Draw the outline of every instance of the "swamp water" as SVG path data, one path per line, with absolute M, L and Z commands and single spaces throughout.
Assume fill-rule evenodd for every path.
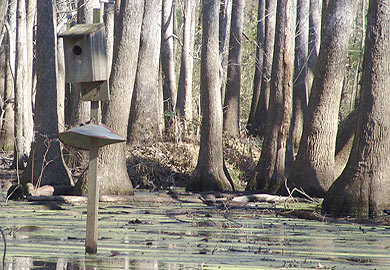
M 100 203 L 99 218 L 98 254 L 94 255 L 86 255 L 84 249 L 86 218 L 86 204 L 55 204 L 43 205 L 37 202 L 17 201 L 5 201 L 5 191 L 0 189 L 0 226 L 4 233 L 7 246 L 4 265 L 6 270 L 35 269 L 185 269 L 390 269 L 390 226 L 375 226 L 346 223 L 331 223 L 276 216 L 274 209 L 282 210 L 293 205 L 262 203 L 252 203 L 246 207 L 224 207 L 208 206 L 200 202 L 183 200 L 172 203 L 139 202 L 135 203 Z M 0 259 L 3 255 L 4 244 L 1 237 L 0 246 Z M 146 195 L 146 192 L 136 192 L 135 196 Z M 308 204 L 308 209 L 316 207 Z

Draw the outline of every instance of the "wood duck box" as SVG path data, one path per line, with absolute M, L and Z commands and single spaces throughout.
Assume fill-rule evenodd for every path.
M 58 36 L 63 38 L 64 46 L 66 82 L 73 82 L 77 83 L 105 81 L 108 79 L 107 69 L 106 44 L 104 24 L 100 23 L 101 24 L 76 24 Z

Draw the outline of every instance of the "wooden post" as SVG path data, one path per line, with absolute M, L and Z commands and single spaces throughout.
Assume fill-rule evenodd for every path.
M 91 119 L 94 119 L 96 124 L 100 124 L 100 101 L 91 101 Z M 104 3 L 100 5 L 100 9 L 94 9 L 93 12 L 93 23 L 102 23 L 103 21 Z
M 87 216 L 86 239 L 85 245 L 85 249 L 86 253 L 91 254 L 96 254 L 97 252 L 98 221 L 99 192 L 97 180 L 98 160 L 98 153 L 99 147 L 97 138 L 91 138 L 91 147 L 89 155 L 88 183 L 88 195 Z M 100 124 L 100 101 L 91 101 L 91 119 L 95 121 L 96 124 Z M 100 14 L 96 19 L 94 15 L 94 23 L 99 23 L 101 20 L 101 16 L 102 10 L 100 10 Z
M 86 236 L 85 249 L 86 253 L 93 254 L 97 254 L 97 243 L 98 221 L 98 215 L 99 195 L 99 191 L 97 181 L 98 154 L 99 147 L 97 138 L 91 138 L 92 147 L 91 147 L 89 155 L 88 185 L 88 195 L 87 218 Z

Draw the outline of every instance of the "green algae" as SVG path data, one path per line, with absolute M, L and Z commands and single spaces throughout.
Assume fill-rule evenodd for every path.
M 0 199 L 0 225 L 6 235 L 7 246 L 6 269 L 177 269 L 319 269 L 387 269 L 390 264 L 390 227 L 346 223 L 332 223 L 286 217 L 275 214 L 274 209 L 297 209 L 314 210 L 317 206 L 313 204 L 285 204 L 253 203 L 248 207 L 221 208 L 193 202 L 163 203 L 140 202 L 134 203 L 101 203 L 99 209 L 98 253 L 94 255 L 85 255 L 84 246 L 86 219 L 86 204 L 60 204 L 62 210 L 51 210 L 39 204 L 25 201 L 10 201 Z

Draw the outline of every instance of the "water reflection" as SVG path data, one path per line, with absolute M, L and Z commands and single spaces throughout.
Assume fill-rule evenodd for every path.
M 31 270 L 35 269 L 56 270 L 85 270 L 108 269 L 140 270 L 146 270 L 170 269 L 168 270 L 182 269 L 187 268 L 182 265 L 174 263 L 163 263 L 156 260 L 151 261 L 143 260 L 138 260 L 126 258 L 115 258 L 97 259 L 85 258 L 72 261 L 64 258 L 60 258 L 55 261 L 34 260 L 33 258 L 25 257 L 15 257 L 6 262 L 6 270 Z M 190 268 L 198 268 L 199 266 L 195 265 Z
M 6 270 L 27 269 L 173 269 L 222 269 L 226 267 L 230 269 L 272 269 L 288 268 L 297 269 L 315 269 L 321 266 L 325 269 L 389 269 L 390 261 L 390 228 L 383 226 L 374 227 L 355 224 L 340 224 L 281 217 L 265 211 L 267 204 L 249 208 L 221 210 L 199 203 L 187 204 L 135 203 L 122 205 L 111 203 L 101 203 L 99 214 L 98 254 L 93 256 L 84 256 L 84 250 L 86 215 L 86 205 L 62 205 L 63 210 L 55 211 L 24 201 L 12 201 L 5 203 L 2 199 L 5 193 L 0 190 L 0 225 L 5 233 L 7 243 Z M 3 247 L 0 241 L 0 256 Z

